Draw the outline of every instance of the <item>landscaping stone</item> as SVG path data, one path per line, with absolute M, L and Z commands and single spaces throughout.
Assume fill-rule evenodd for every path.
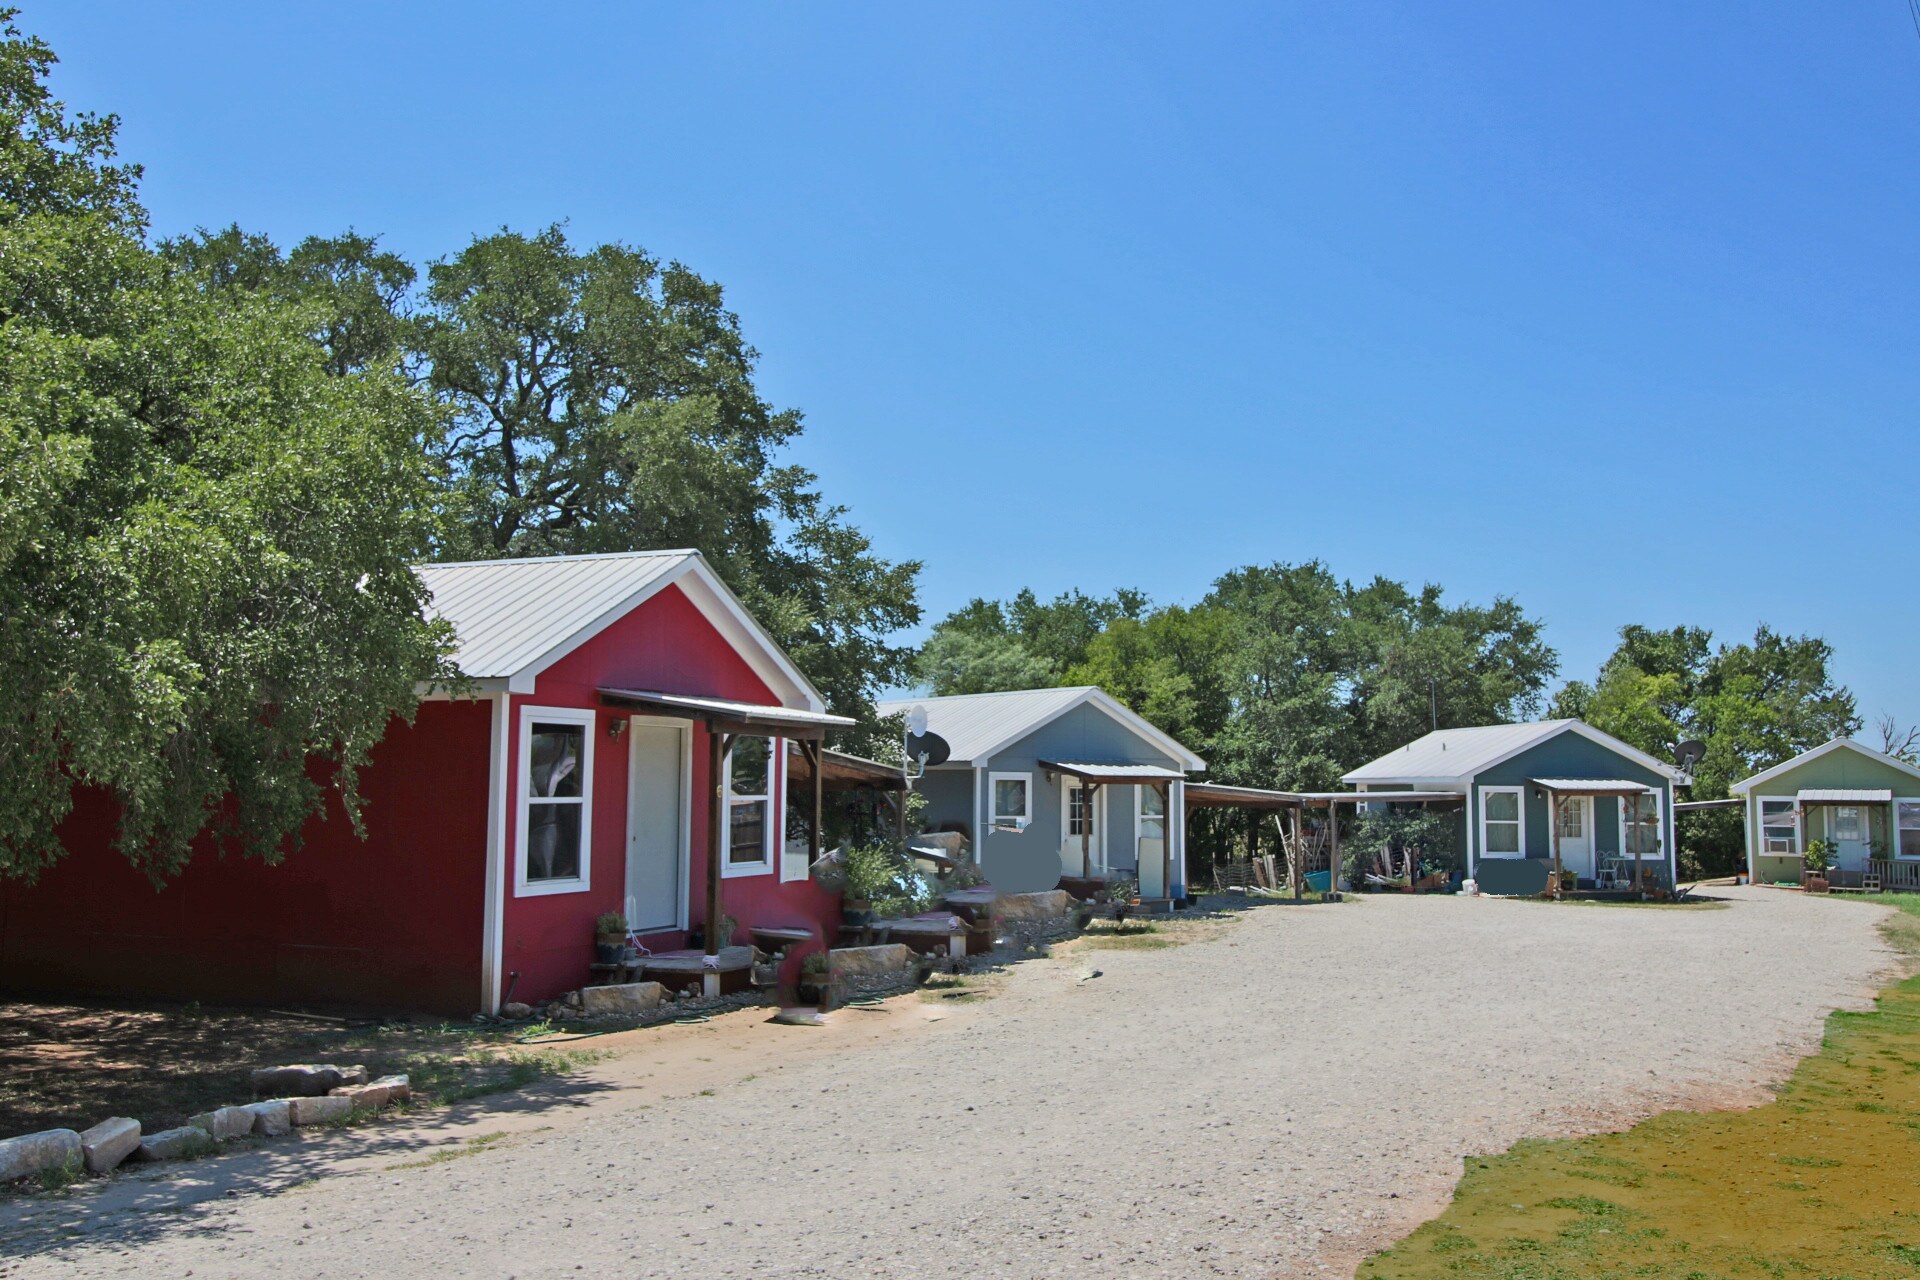
M 222 1142 L 249 1134 L 253 1130 L 255 1117 L 243 1106 L 226 1106 L 192 1116 L 187 1123 L 204 1130 L 214 1139 Z
M 359 1085 L 366 1084 L 369 1080 L 368 1068 L 363 1064 L 356 1064 L 342 1069 L 341 1085 Z
M 295 1096 L 324 1096 L 331 1090 L 344 1084 L 365 1083 L 365 1067 L 343 1067 L 331 1064 L 298 1064 L 286 1066 L 262 1068 L 252 1071 L 252 1083 L 256 1096 L 290 1097 Z M 350 1079 L 350 1074 L 357 1070 L 360 1074 L 358 1079 Z
M 404 1074 L 395 1074 L 382 1077 L 372 1082 L 374 1086 L 387 1088 L 390 1102 L 400 1102 L 409 1100 L 411 1095 L 409 1075 Z
M 342 1096 L 326 1096 L 322 1097 L 297 1097 L 289 1100 L 289 1119 L 293 1126 L 300 1127 L 340 1121 L 349 1118 L 353 1111 L 352 1099 Z
M 1065 890 L 1056 889 L 1047 892 L 1003 895 L 996 901 L 994 911 L 997 918 L 1004 921 L 1042 921 L 1069 915 L 1075 907 L 1076 899 Z
M 910 968 L 913 962 L 912 952 L 905 944 L 894 943 L 861 947 L 832 949 L 829 959 L 830 972 L 835 980 L 890 975 Z
M 55 1129 L 23 1135 L 0 1141 L 0 1182 L 38 1175 L 46 1171 L 77 1167 L 82 1163 L 81 1134 L 69 1129 Z
M 529 1018 L 533 1011 L 530 1005 L 518 1001 L 505 1004 L 501 1009 L 501 1016 L 509 1020 L 519 1021 Z
M 207 1154 L 218 1148 L 209 1131 L 194 1125 L 187 1125 L 143 1136 L 137 1148 L 138 1158 L 148 1161 L 160 1161 L 192 1157 Z
M 665 988 L 658 982 L 646 982 L 587 987 L 580 991 L 582 1012 L 589 1016 L 634 1016 L 649 1013 L 658 1008 L 665 998 Z
M 242 1108 L 252 1117 L 252 1132 L 258 1136 L 273 1137 L 283 1136 L 290 1131 L 292 1125 L 290 1100 L 277 1099 L 253 1103 Z
M 108 1172 L 119 1165 L 139 1147 L 141 1140 L 141 1126 L 137 1120 L 125 1117 L 111 1117 L 80 1133 L 80 1148 L 87 1172 L 97 1174 Z

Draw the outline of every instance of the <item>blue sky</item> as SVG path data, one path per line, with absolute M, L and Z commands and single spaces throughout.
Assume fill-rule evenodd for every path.
M 1567 676 L 1589 676 L 1624 622 L 1701 625 L 1737 638 L 1759 623 L 1827 636 L 1866 717 L 1920 718 L 1914 585 L 1898 567 L 1913 546 L 1920 365 L 1920 41 L 1905 3 L 1146 5 L 151 5 L 28 3 L 20 21 L 63 56 L 54 85 L 74 107 L 118 111 L 160 233 L 236 221 L 285 241 L 354 226 L 423 261 L 500 225 L 529 230 L 565 218 L 578 240 L 625 239 L 722 281 L 763 357 L 762 392 L 810 422 L 797 455 L 890 556 L 923 558 L 930 617 L 980 595 L 1140 586 L 1161 602 L 1195 600 L 1219 572 L 1242 563 L 1323 558 L 1341 575 L 1441 582 L 1456 599 L 1511 594 L 1546 621 Z

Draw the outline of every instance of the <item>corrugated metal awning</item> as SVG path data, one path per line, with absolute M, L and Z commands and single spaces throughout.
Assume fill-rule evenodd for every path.
M 1204 782 L 1190 782 L 1183 789 L 1187 808 L 1291 809 L 1301 804 L 1301 798 L 1295 793 Z
M 856 722 L 851 718 L 772 704 L 757 704 L 701 696 L 650 691 L 600 688 L 597 692 L 608 705 L 631 708 L 653 714 L 688 716 L 731 731 L 751 733 L 764 732 L 817 740 L 829 729 L 852 727 Z
M 1133 783 L 1184 780 L 1185 772 L 1161 766 L 1127 763 L 1059 762 L 1042 760 L 1037 763 L 1043 769 L 1065 774 L 1093 783 L 1129 784 Z
M 1650 793 L 1657 789 L 1647 784 L 1630 780 L 1616 779 L 1535 778 L 1531 780 L 1534 785 L 1560 794 L 1579 795 L 1622 795 Z
M 1894 798 L 1890 789 L 1802 789 L 1797 794 L 1797 801 L 1802 804 L 1839 804 L 1890 803 Z
M 1464 791 L 1438 790 L 1384 790 L 1356 792 L 1313 792 L 1299 793 L 1299 798 L 1306 803 L 1317 806 L 1344 803 L 1395 803 L 1464 801 L 1466 796 Z

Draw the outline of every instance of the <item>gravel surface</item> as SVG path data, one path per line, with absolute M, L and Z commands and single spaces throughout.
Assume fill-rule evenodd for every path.
M 1622 1127 L 1665 1107 L 1752 1104 L 1815 1044 L 1828 1009 L 1863 1006 L 1895 962 L 1874 931 L 1878 908 L 1772 891 L 1726 889 L 1726 910 L 1644 910 L 1430 897 L 1378 897 L 1335 906 L 1253 908 L 1189 945 L 1160 950 L 1074 951 L 1015 967 L 992 999 L 964 1003 L 902 998 L 881 1011 L 841 1010 L 829 1030 L 768 1029 L 760 1012 L 662 1033 L 578 1081 L 499 1104 L 321 1138 L 0 1207 L 0 1276 L 286 1276 L 1011 1277 L 1338 1275 L 1439 1209 L 1468 1154 L 1501 1150 L 1518 1138 Z M 506 1135 L 465 1158 L 398 1168 L 397 1161 L 486 1132 Z

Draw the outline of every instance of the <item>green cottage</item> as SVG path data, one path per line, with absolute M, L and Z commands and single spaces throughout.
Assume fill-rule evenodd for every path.
M 1825 839 L 1832 847 L 1831 883 L 1844 887 L 1866 887 L 1876 880 L 1880 887 L 1920 890 L 1920 768 L 1847 739 L 1835 739 L 1734 784 L 1730 790 L 1744 801 L 1744 832 L 1751 882 L 1801 884 L 1802 860 L 1810 842 Z

